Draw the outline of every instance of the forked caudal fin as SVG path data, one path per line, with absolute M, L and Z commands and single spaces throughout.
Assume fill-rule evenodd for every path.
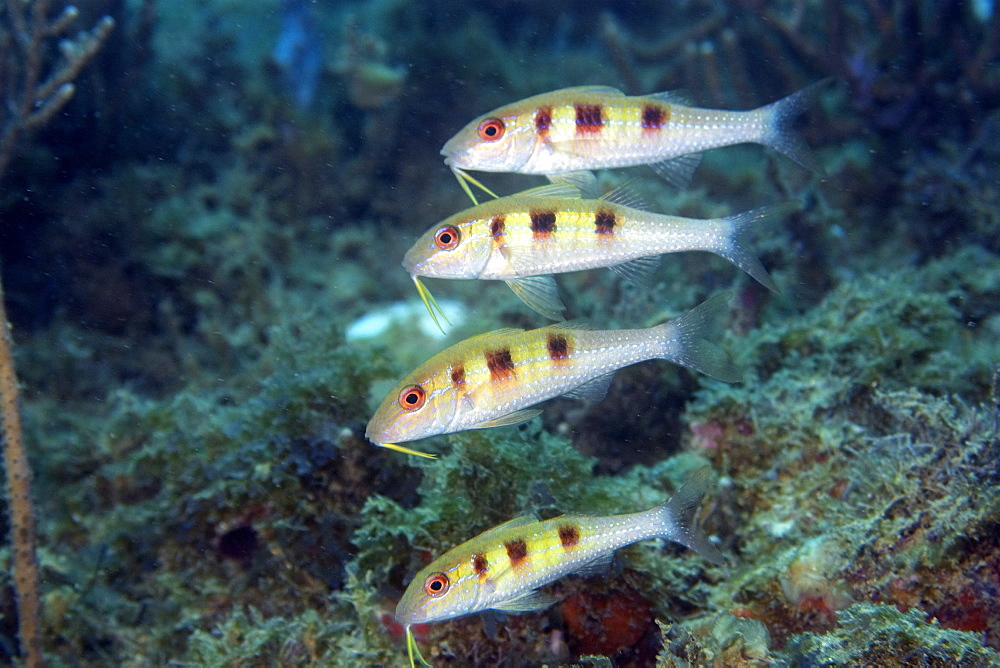
M 760 108 L 758 111 L 763 114 L 766 120 L 765 127 L 760 143 L 785 155 L 801 165 L 820 174 L 825 172 L 799 135 L 791 127 L 796 118 L 800 116 L 823 88 L 827 86 L 834 79 L 828 78 L 806 87 L 784 98 Z
M 709 299 L 693 309 L 675 319 L 654 328 L 662 337 L 663 351 L 660 356 L 673 362 L 726 382 L 737 382 L 743 377 L 726 352 L 710 341 L 708 335 L 718 339 L 719 333 L 714 328 L 723 315 L 727 313 L 733 294 L 730 290 Z
M 764 207 L 718 219 L 727 229 L 728 247 L 713 251 L 734 264 L 771 291 L 779 292 L 777 286 L 756 255 L 751 249 L 753 238 L 759 233 L 759 229 L 769 221 L 799 208 L 797 203 L 790 202 L 773 206 Z
M 723 556 L 696 522 L 696 513 L 711 483 L 710 468 L 703 468 L 692 474 L 669 500 L 658 509 L 664 530 L 663 537 L 682 544 L 691 549 L 707 560 L 717 565 L 721 565 L 725 562 Z

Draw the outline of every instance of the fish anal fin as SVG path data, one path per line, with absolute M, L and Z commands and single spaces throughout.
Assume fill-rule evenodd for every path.
M 614 376 L 614 371 L 592 379 L 568 392 L 563 396 L 582 400 L 595 401 L 600 401 L 605 398 L 606 394 Z
M 525 409 L 513 412 L 495 419 L 486 421 L 475 425 L 470 428 L 477 429 L 516 425 L 530 420 L 542 413 L 541 409 Z
M 702 157 L 700 153 L 691 153 L 650 164 L 651 168 L 662 178 L 678 189 L 685 189 L 690 183 L 693 173 L 700 163 Z
M 613 551 L 608 552 L 600 555 L 577 570 L 573 574 L 586 577 L 606 574 L 611 565 L 615 555 Z
M 555 603 L 558 599 L 552 595 L 540 592 L 537 590 L 533 590 L 517 597 L 493 606 L 494 609 L 506 612 L 530 612 L 540 610 L 548 607 Z
M 518 298 L 522 300 L 527 306 L 540 314 L 552 320 L 559 320 L 563 318 L 562 313 L 565 307 L 558 295 L 558 290 L 554 277 L 550 275 L 541 275 L 508 279 L 506 282 Z M 512 257 L 516 260 L 516 255 Z
M 610 269 L 618 276 L 639 286 L 646 286 L 650 284 L 653 276 L 660 263 L 661 256 L 647 256 L 634 259 L 621 264 L 611 266 Z

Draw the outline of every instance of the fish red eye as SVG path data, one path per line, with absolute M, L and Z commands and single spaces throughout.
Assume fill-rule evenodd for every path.
M 450 225 L 440 228 L 435 235 L 435 242 L 438 247 L 443 250 L 451 250 L 458 246 L 460 236 L 458 229 Z
M 425 593 L 429 596 L 435 597 L 443 595 L 448 590 L 450 583 L 446 574 L 438 572 L 431 575 L 427 578 L 424 584 Z
M 502 121 L 496 118 L 492 118 L 483 121 L 478 128 L 478 135 L 483 141 L 492 142 L 499 140 L 504 135 L 505 127 Z
M 398 403 L 404 410 L 411 411 L 417 410 L 424 405 L 426 398 L 426 394 L 423 388 L 418 385 L 413 385 L 405 388 L 400 392 Z

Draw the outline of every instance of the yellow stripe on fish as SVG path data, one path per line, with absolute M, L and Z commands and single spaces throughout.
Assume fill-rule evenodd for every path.
M 552 274 L 604 267 L 640 282 L 656 267 L 659 255 L 672 252 L 707 251 L 727 259 L 772 291 L 778 288 L 749 247 L 751 234 L 767 219 L 790 210 L 792 205 L 764 208 L 723 218 L 700 220 L 653 213 L 627 205 L 635 199 L 627 190 L 619 189 L 600 199 L 581 199 L 579 190 L 566 184 L 555 184 L 488 201 L 451 216 L 426 232 L 405 255 L 403 265 L 413 277 L 498 280 L 506 281 L 523 301 L 539 313 L 558 320 L 563 309 Z
M 722 564 L 724 559 L 695 521 L 696 512 L 710 484 L 710 470 L 703 469 L 694 473 L 669 501 L 644 512 L 603 517 L 563 516 L 543 521 L 526 516 L 500 525 L 446 552 L 419 572 L 408 586 L 396 609 L 396 620 L 405 626 L 448 619 L 485 610 L 526 611 L 541 609 L 555 600 L 539 593 L 538 588 L 572 573 L 597 569 L 607 564 L 616 550 L 639 541 L 660 538 L 683 544 L 714 564 Z
M 692 155 L 708 149 L 742 143 L 759 143 L 778 151 L 809 168 L 818 169 L 803 142 L 787 127 L 802 111 L 807 101 L 824 82 L 820 82 L 778 101 L 755 110 L 733 111 L 698 108 L 680 104 L 675 96 L 664 92 L 645 96 L 627 96 L 617 89 L 604 86 L 583 86 L 552 91 L 501 107 L 473 120 L 446 143 L 442 150 L 446 163 L 459 175 L 465 170 L 535 174 L 554 176 L 574 172 L 648 164 L 669 180 L 683 187 L 698 162 Z
M 615 370 L 649 359 L 666 359 L 724 381 L 736 381 L 740 376 L 727 354 L 706 338 L 710 324 L 726 311 L 731 295 L 727 293 L 712 298 L 674 320 L 648 329 L 614 330 L 591 330 L 578 323 L 565 323 L 528 331 L 513 329 L 498 330 L 467 339 L 430 358 L 389 392 L 368 424 L 366 435 L 373 443 L 415 454 L 423 454 L 395 444 L 463 430 L 516 424 L 535 417 L 540 411 L 529 407 L 559 395 L 595 400 L 603 398 Z

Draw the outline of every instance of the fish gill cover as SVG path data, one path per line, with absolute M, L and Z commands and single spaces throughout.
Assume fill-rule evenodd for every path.
M 62 20 L 63 2 L 30 0 L 0 8 L 0 83 L 0 231 L 0 266 L 13 339 L 39 535 L 41 650 L 52 665 L 404 665 L 407 650 L 392 611 L 412 576 L 445 550 L 518 515 L 608 515 L 652 508 L 675 492 L 692 472 L 710 466 L 714 479 L 702 525 L 728 560 L 719 568 L 680 547 L 649 541 L 627 548 L 601 576 L 570 576 L 542 589 L 558 601 L 544 610 L 501 618 L 474 615 L 412 629 L 422 653 L 434 665 L 755 665 L 768 663 L 993 665 L 1000 661 L 999 546 L 1000 195 L 997 187 L 1000 18 L 991 3 L 888 0 L 878 2 L 492 3 L 172 2 L 82 3 L 60 36 L 115 21 L 86 64 L 31 22 Z M 670 254 L 643 287 L 596 269 L 559 276 L 566 314 L 607 328 L 652 327 L 727 289 L 735 291 L 728 323 L 715 337 L 742 371 L 742 383 L 722 384 L 660 362 L 619 371 L 602 402 L 556 399 L 524 426 L 452 434 L 427 441 L 440 459 L 420 461 L 366 443 L 364 425 L 393 383 L 449 344 L 497 327 L 532 329 L 546 324 L 504 286 L 472 281 L 426 282 L 464 308 L 446 342 L 428 336 L 414 318 L 382 317 L 401 301 L 419 303 L 401 260 L 423 231 L 470 204 L 438 152 L 465 124 L 494 108 L 568 86 L 607 85 L 632 96 L 682 90 L 688 104 L 713 109 L 755 109 L 831 76 L 794 128 L 823 168 L 813 172 L 770 150 L 746 146 L 709 150 L 683 190 L 642 166 L 599 172 L 601 193 L 629 184 L 654 212 L 705 220 L 791 200 L 802 205 L 759 230 L 753 249 L 781 292 L 772 293 L 725 260 L 702 253 Z M 45 77 L 68 61 L 75 93 L 43 123 L 27 127 L 14 99 L 52 99 L 23 89 L 24 46 L 36 39 Z M 0 573 L 0 657 L 20 660 L 17 601 L 6 566 Z M 541 178 L 481 172 L 473 176 L 502 196 L 542 184 Z M 380 321 L 373 338 L 345 340 L 344 331 L 364 316 Z

